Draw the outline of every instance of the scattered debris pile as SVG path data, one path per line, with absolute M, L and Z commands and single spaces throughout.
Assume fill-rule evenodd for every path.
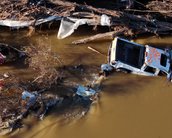
M 74 32 L 75 29 L 80 25 L 86 24 L 96 26 L 107 26 L 109 27 L 111 31 L 110 32 L 106 32 L 102 34 L 98 34 L 82 40 L 72 42 L 75 44 L 84 43 L 98 39 L 101 39 L 107 37 L 111 37 L 114 35 L 118 35 L 135 36 L 138 34 L 148 33 L 153 34 L 159 35 L 162 34 L 170 34 L 172 30 L 172 25 L 170 21 L 167 21 L 167 17 L 164 19 L 160 19 L 159 16 L 150 10 L 143 12 L 138 11 L 134 9 L 129 9 L 115 10 L 117 9 L 112 10 L 103 8 L 96 8 L 88 5 L 84 5 L 70 2 L 63 2 L 59 0 L 49 0 L 54 4 L 63 6 L 67 5 L 71 7 L 74 7 L 74 11 L 71 12 L 69 17 L 64 17 L 61 22 L 60 28 L 58 34 L 58 38 L 64 38 L 70 35 Z M 165 4 L 169 4 L 166 0 Z M 168 12 L 169 12 L 167 8 L 166 10 Z M 158 12 L 159 14 L 159 11 L 155 11 Z M 146 7 L 146 5 L 143 6 Z
M 47 1 L 43 0 L 39 0 L 31 2 L 29 2 L 31 0 L 28 0 L 28 2 L 22 2 L 24 1 L 22 0 L 3 0 L 0 4 L 0 19 L 2 20 L 9 19 L 17 21 L 22 21 L 37 20 L 41 18 L 43 18 L 48 17 L 52 15 L 56 15 L 57 12 L 59 12 L 58 14 L 59 16 L 62 15 L 60 16 L 64 15 L 60 13 L 62 13 L 66 10 L 71 10 L 69 9 L 65 9 L 65 7 L 63 7 L 63 9 L 54 5 Z
M 36 70 L 36 75 L 39 77 L 28 79 L 30 80 L 23 80 L 11 74 L 12 75 L 5 74 L 1 76 L 1 87 L 0 94 L 1 98 L 0 107 L 0 135 L 8 133 L 16 129 L 17 128 L 22 127 L 22 119 L 26 117 L 29 114 L 33 114 L 34 112 L 36 118 L 41 119 L 45 115 L 49 108 L 58 104 L 60 104 L 63 99 L 59 97 L 58 93 L 50 93 L 51 88 L 55 85 L 56 87 L 59 78 L 61 77 L 61 71 L 58 70 L 57 67 L 61 66 L 60 61 L 51 51 L 52 50 L 47 50 L 48 47 L 44 45 L 41 45 L 41 47 L 30 47 L 26 48 L 26 53 L 29 52 L 26 63 L 28 64 L 31 69 Z M 32 103 L 33 104 L 29 105 L 31 101 Z
M 171 0 L 167 0 L 159 1 L 161 0 L 157 0 L 149 2 L 146 6 L 148 8 L 153 12 L 161 13 L 162 14 L 167 18 L 168 17 L 172 17 L 172 1 Z
M 3 79 L 2 77 L 1 82 L 2 83 L 1 86 L 2 84 L 1 89 L 2 89 L 0 93 L 1 97 L 0 95 L 1 100 L 0 105 L 0 113 L 3 113 L 3 110 L 6 109 L 11 111 L 12 109 L 16 109 L 17 105 L 18 106 L 17 104 L 19 100 L 19 95 L 21 94 L 21 90 L 19 86 L 19 84 L 20 80 L 15 76 L 16 77 L 12 76 L 8 77 L 10 78 L 8 78 Z
M 103 34 L 99 34 L 95 36 L 90 40 L 90 38 L 80 41 L 73 42 L 76 44 L 80 43 L 84 43 L 88 41 L 92 41 L 96 39 L 102 39 L 102 38 L 120 34 L 128 36 L 131 36 L 144 33 L 149 33 L 158 35 L 163 34 L 170 34 L 172 30 L 172 25 L 169 18 L 169 20 L 166 19 L 171 17 L 171 8 L 172 3 L 168 0 L 163 0 L 163 2 L 159 1 L 152 1 L 146 5 L 140 4 L 145 9 L 143 10 L 137 9 L 137 7 L 134 7 L 134 1 L 129 0 L 121 1 L 115 1 L 114 4 L 118 4 L 124 2 L 125 4 L 130 3 L 133 9 L 129 9 L 126 5 L 123 9 L 114 7 L 114 9 L 110 8 L 96 8 L 89 5 L 76 3 L 67 1 L 57 0 L 40 0 L 32 1 L 30 0 L 22 2 L 23 1 L 2 1 L 0 5 L 1 10 L 0 15 L 0 24 L 12 27 L 20 27 L 33 26 L 41 24 L 49 21 L 56 20 L 62 20 L 58 34 L 58 38 L 64 38 L 72 34 L 77 27 L 81 25 L 86 24 L 94 26 L 108 26 L 111 31 Z M 159 17 L 162 13 L 165 18 L 161 19 Z
M 0 4 L 0 25 L 2 26 L 6 26 L 18 29 L 19 28 L 27 27 L 32 26 L 36 26 L 41 24 L 47 22 L 61 18 L 58 16 L 56 16 L 56 11 L 60 11 L 60 9 L 55 10 L 53 4 L 49 4 L 48 2 L 44 2 L 44 0 L 32 2 L 23 2 L 23 0 L 13 0 L 15 1 L 7 0 L 3 0 Z M 59 14 L 60 16 L 60 13 Z
M 0 105 L 0 135 L 2 134 L 6 134 L 4 133 L 8 132 L 4 129 L 9 125 L 8 120 L 6 123 L 6 120 L 13 118 L 15 116 L 19 115 L 20 112 L 19 111 L 20 104 L 19 104 L 22 91 L 22 90 L 21 86 L 20 88 L 21 80 L 15 76 L 7 74 L 3 75 L 1 75 L 1 87 L 0 96 L 1 100 Z M 6 76 L 8 77 L 3 77 Z
M 2 109 L 2 111 L 0 115 L 0 135 L 8 134 L 10 132 L 14 131 L 14 130 L 22 127 L 23 125 L 22 120 L 28 116 L 29 115 L 33 115 L 37 118 L 35 119 L 42 119 L 49 109 L 50 108 L 58 104 L 58 105 L 61 104 L 61 103 L 63 99 L 58 97 L 57 95 L 48 93 L 47 92 L 42 93 L 44 90 L 33 92 L 26 92 L 25 90 L 21 93 L 16 93 L 16 89 L 11 95 L 5 94 L 1 94 L 2 98 L 7 98 L 2 100 L 6 103 L 1 102 L 2 106 L 1 111 Z M 29 94 L 27 95 L 28 97 L 22 98 L 26 95 L 23 94 L 25 93 Z M 31 97 L 28 96 L 28 95 L 33 96 Z M 5 107 L 3 106 L 6 105 Z M 34 102 L 33 100 L 34 98 Z M 32 104 L 31 102 L 32 100 Z
M 36 70 L 34 75 L 29 80 L 23 80 L 19 78 L 12 74 L 4 74 L 0 77 L 2 78 L 0 82 L 0 96 L 2 102 L 0 102 L 0 135 L 3 135 L 13 131 L 21 127 L 25 124 L 21 121 L 29 115 L 33 116 L 37 119 L 42 119 L 49 110 L 49 108 L 54 107 L 54 106 L 59 107 L 66 117 L 81 117 L 87 113 L 91 104 L 93 100 L 94 94 L 97 97 L 96 91 L 91 90 L 91 88 L 87 89 L 87 86 L 82 88 L 86 88 L 78 93 L 77 84 L 70 86 L 68 83 L 67 86 L 69 90 L 68 92 L 61 92 L 56 89 L 61 86 L 65 84 L 61 82 L 64 76 L 62 68 L 62 63 L 57 55 L 57 53 L 53 53 L 50 48 L 46 45 L 42 44 L 39 44 L 36 46 L 25 47 L 25 52 L 28 54 L 26 62 L 31 70 Z M 88 95 L 79 95 L 82 93 L 86 93 Z

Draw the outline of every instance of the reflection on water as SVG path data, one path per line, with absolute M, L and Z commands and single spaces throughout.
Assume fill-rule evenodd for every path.
M 20 132 L 17 136 L 17 138 L 59 138 L 91 138 L 96 137 L 103 138 L 107 137 L 112 138 L 172 138 L 172 132 L 171 130 L 172 126 L 172 86 L 167 83 L 165 77 L 150 77 L 138 76 L 130 74 L 114 73 L 103 83 L 100 101 L 92 106 L 88 114 L 83 119 L 73 119 L 69 121 L 64 116 L 60 116 L 53 114 L 47 117 L 44 121 L 40 122 L 28 131 L 22 130 Z M 79 45 L 75 46 L 70 44 L 72 40 L 77 39 L 79 36 L 73 36 L 64 40 L 56 40 L 56 32 L 46 32 L 50 35 L 35 34 L 34 37 L 28 38 L 31 43 L 42 41 L 51 47 L 55 51 L 56 51 L 63 60 L 64 64 L 69 67 L 73 65 L 83 64 L 87 73 L 86 73 L 84 77 L 91 76 L 91 74 L 95 74 L 99 68 L 100 64 L 106 62 L 106 58 L 86 48 L 90 46 L 106 54 L 110 42 L 92 43 L 84 45 Z M 172 37 L 168 37 L 161 39 L 157 39 L 153 37 L 135 40 L 137 42 L 147 44 L 149 43 L 154 44 L 158 43 L 164 46 L 172 45 Z M 74 80 L 80 82 L 80 77 L 76 74 L 71 76 L 70 80 Z M 2 67 L 1 71 L 11 70 L 16 71 L 15 68 Z M 17 41 L 21 38 L 18 35 Z M 25 75 L 24 71 L 21 75 Z M 3 41 L 6 36 L 3 36 Z

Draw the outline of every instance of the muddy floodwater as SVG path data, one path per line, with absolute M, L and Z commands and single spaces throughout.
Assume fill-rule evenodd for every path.
M 106 138 L 172 138 L 172 84 L 167 83 L 165 76 L 153 77 L 148 77 L 114 72 L 114 73 L 103 82 L 99 101 L 91 106 L 90 110 L 87 115 L 79 119 L 73 118 L 68 121 L 65 118 L 52 113 L 42 121 L 36 124 L 29 130 L 19 130 L 12 136 L 19 138 Z M 7 42 L 11 44 L 26 46 L 30 44 L 34 45 L 42 42 L 46 44 L 54 51 L 58 54 L 63 61 L 64 65 L 68 67 L 81 64 L 84 66 L 86 73 L 81 74 L 71 73 L 69 80 L 84 84 L 87 79 L 97 73 L 102 63 L 106 63 L 107 57 L 89 50 L 87 46 L 93 47 L 105 55 L 106 56 L 110 41 L 102 41 L 81 45 L 72 45 L 71 42 L 75 40 L 91 34 L 81 34 L 78 32 L 70 37 L 63 40 L 59 40 L 56 38 L 57 30 L 46 32 L 40 31 L 36 32 L 31 38 L 25 37 L 26 31 L 17 32 L 15 31 L 10 32 L 1 30 L 0 32 L 1 42 Z M 144 44 L 151 44 L 163 48 L 172 46 L 172 37 L 157 38 L 153 37 L 146 38 L 141 38 L 134 41 Z M 21 77 L 26 78 L 32 75 L 32 72 L 30 72 L 24 67 L 9 65 L 11 66 L 1 66 L 0 72 L 13 72 Z

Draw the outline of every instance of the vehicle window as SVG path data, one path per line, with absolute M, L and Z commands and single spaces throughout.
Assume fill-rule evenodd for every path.
M 156 69 L 152 67 L 148 66 L 145 68 L 146 73 L 147 72 L 152 73 L 154 74 L 156 71 Z
M 161 54 L 160 64 L 165 67 L 166 67 L 167 61 L 167 56 L 165 54 Z

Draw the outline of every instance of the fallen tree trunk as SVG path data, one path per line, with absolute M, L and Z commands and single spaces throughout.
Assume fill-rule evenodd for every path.
M 90 42 L 98 40 L 107 39 L 113 39 L 114 35 L 115 36 L 121 35 L 125 33 L 127 35 L 132 35 L 131 29 L 130 31 L 129 29 L 125 27 L 126 28 L 121 28 L 119 27 L 117 28 L 113 31 L 99 34 L 97 34 L 93 36 L 88 37 L 83 39 L 77 40 L 72 42 L 72 44 L 81 44 Z
M 82 39 L 78 40 L 72 42 L 72 44 L 78 44 L 85 43 L 97 40 L 108 38 L 112 38 L 112 37 L 115 32 L 113 30 L 112 32 L 108 32 L 99 34 L 92 36 Z

